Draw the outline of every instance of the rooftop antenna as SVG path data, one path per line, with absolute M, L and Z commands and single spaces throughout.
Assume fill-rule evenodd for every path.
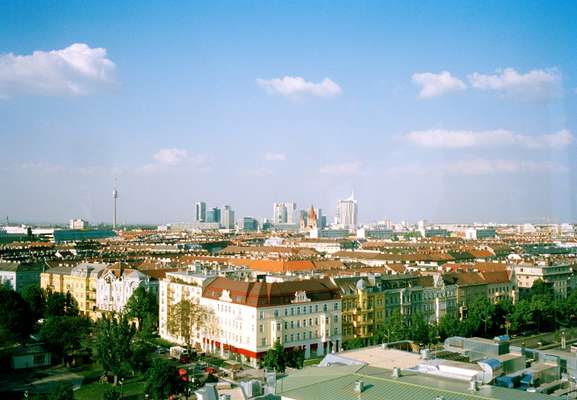
M 112 193 L 113 201 L 113 213 L 112 226 L 113 230 L 116 230 L 117 218 L 117 201 L 118 197 L 117 182 L 117 178 L 114 178 L 113 189 Z

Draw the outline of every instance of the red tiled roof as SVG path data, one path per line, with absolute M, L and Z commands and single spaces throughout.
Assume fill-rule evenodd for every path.
M 281 282 L 265 283 L 267 282 L 249 282 L 237 281 L 225 278 L 218 277 L 207 285 L 203 291 L 203 297 L 214 299 L 219 299 L 222 295 L 224 290 L 228 290 L 233 303 L 256 307 L 260 307 L 277 306 L 291 304 L 294 299 L 297 291 L 305 291 L 308 298 L 312 301 L 326 301 L 340 298 L 340 292 L 336 285 L 328 279 L 323 279 Z

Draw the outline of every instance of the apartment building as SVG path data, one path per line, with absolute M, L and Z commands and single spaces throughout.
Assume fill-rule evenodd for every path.
M 208 310 L 211 316 L 209 325 L 193 333 L 195 343 L 205 351 L 216 353 L 226 358 L 232 358 L 256 366 L 277 340 L 286 348 L 299 348 L 305 351 L 305 358 L 339 350 L 342 346 L 341 323 L 341 298 L 339 288 L 328 279 L 314 279 L 298 281 L 273 282 L 255 281 L 248 282 L 219 277 L 209 277 L 185 273 L 173 273 L 168 275 L 160 284 L 160 306 L 159 332 L 162 338 L 183 344 L 183 337 L 176 337 L 169 332 L 170 308 L 185 298 L 198 302 Z
M 16 291 L 21 292 L 26 287 L 30 285 L 38 285 L 40 282 L 40 275 L 43 270 L 43 265 L 30 263 L 10 262 L 0 261 L 0 285 L 8 287 Z
M 108 264 L 96 263 L 81 263 L 76 266 L 71 268 L 65 267 L 58 267 L 50 269 L 41 274 L 41 287 L 47 290 L 64 293 L 69 292 L 77 302 L 80 313 L 96 320 L 100 314 L 97 310 L 96 303 L 97 280 L 101 273 L 107 268 Z
M 122 312 L 133 293 L 138 287 L 142 287 L 153 290 L 156 293 L 158 281 L 151 280 L 149 276 L 137 270 L 123 267 L 120 263 L 114 266 L 107 268 L 98 276 L 96 284 L 96 308 L 101 311 L 116 312 Z
M 520 293 L 530 290 L 536 280 L 541 280 L 551 286 L 555 295 L 562 298 L 567 297 L 567 290 L 571 283 L 571 278 L 573 274 L 572 267 L 568 264 L 561 264 L 551 265 L 542 262 L 535 264 L 530 264 L 524 263 L 513 266 L 516 282 L 519 289 Z
M 341 291 L 342 307 L 342 324 L 343 340 L 350 340 L 356 338 L 368 339 L 376 335 L 383 326 L 386 320 L 394 313 L 398 312 L 404 315 L 419 313 L 430 323 L 437 323 L 442 316 L 448 313 L 457 313 L 457 286 L 445 284 L 439 273 L 430 276 L 398 275 L 332 278 Z

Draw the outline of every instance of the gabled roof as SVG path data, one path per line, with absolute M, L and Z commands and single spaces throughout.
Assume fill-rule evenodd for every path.
M 326 301 L 340 298 L 340 292 L 336 285 L 327 279 L 322 279 L 266 283 L 268 282 L 247 282 L 218 277 L 208 284 L 203 290 L 203 297 L 217 300 L 220 299 L 224 291 L 228 292 L 233 303 L 256 307 L 260 307 L 277 306 L 291 304 L 295 298 L 295 293 L 303 290 L 311 301 Z

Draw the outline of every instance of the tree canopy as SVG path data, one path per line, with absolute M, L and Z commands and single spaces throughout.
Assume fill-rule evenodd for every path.
M 168 398 L 170 395 L 178 393 L 181 390 L 182 382 L 179 377 L 177 367 L 161 359 L 155 359 L 151 367 L 146 374 L 146 385 L 145 390 L 153 400 L 160 400 Z
M 133 325 L 129 323 L 127 316 L 124 314 L 119 315 L 104 316 L 97 322 L 96 337 L 97 356 L 102 366 L 106 372 L 110 372 L 114 377 L 114 383 L 116 384 L 119 377 L 126 376 L 131 368 L 130 361 L 132 357 L 132 349 L 131 344 L 136 331 Z
M 0 327 L 1 339 L 6 343 L 14 340 L 21 342 L 25 342 L 33 331 L 35 320 L 29 317 L 32 312 L 29 303 L 24 300 L 20 294 L 13 290 L 0 285 Z
M 46 304 L 46 311 L 45 313 L 46 317 L 55 316 L 75 316 L 79 315 L 78 305 L 76 301 L 70 293 L 70 292 L 63 293 L 57 292 L 51 292 L 47 295 Z
M 144 328 L 151 329 L 150 324 L 146 327 L 145 320 L 152 321 L 156 321 L 158 314 L 158 307 L 157 305 L 156 296 L 144 287 L 136 288 L 126 304 L 126 310 L 128 317 L 137 319 L 138 323 L 138 328 L 141 332 Z
M 42 326 L 40 332 L 40 336 L 47 346 L 57 357 L 61 357 L 81 348 L 81 340 L 88 334 L 91 324 L 87 318 L 79 316 L 54 316 L 47 319 Z

